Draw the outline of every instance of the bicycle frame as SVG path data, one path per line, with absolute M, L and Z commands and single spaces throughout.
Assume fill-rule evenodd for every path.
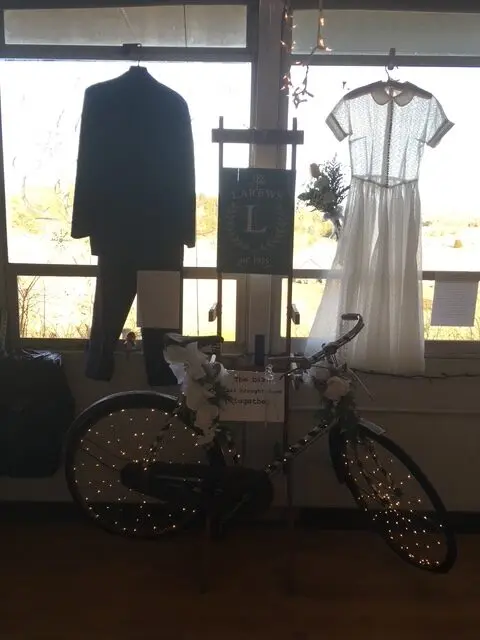
M 383 429 L 360 418 L 357 414 L 353 406 L 342 410 L 341 401 L 336 405 L 331 405 L 327 410 L 325 416 L 320 423 L 313 427 L 272 461 L 263 468 L 264 472 L 271 477 L 283 470 L 285 466 L 301 455 L 312 445 L 322 437 L 331 432 L 335 435 L 347 429 L 351 429 L 358 425 L 362 425 L 378 433 L 384 433 Z M 183 395 L 179 400 L 177 407 L 172 413 L 172 417 L 180 418 L 184 424 L 196 434 L 201 435 L 202 431 L 193 424 L 193 413 L 186 407 Z M 227 439 L 228 451 L 232 456 L 235 464 L 238 464 L 240 457 L 236 450 L 232 438 L 222 428 L 222 423 L 218 423 L 218 431 L 224 434 Z M 213 442 L 205 446 L 207 453 L 220 441 L 216 437 Z M 162 432 L 168 430 L 173 422 L 169 422 L 162 428 Z M 332 435 L 331 446 L 334 439 Z
M 339 478 L 339 462 L 335 454 L 335 443 L 338 439 L 338 435 L 347 429 L 362 425 L 377 432 L 384 432 L 378 427 L 361 419 L 357 414 L 352 396 L 349 391 L 348 396 L 343 396 L 336 402 L 331 401 L 327 404 L 324 419 L 317 425 L 313 427 L 294 443 L 283 450 L 281 456 L 276 457 L 273 461 L 264 467 L 264 471 L 268 476 L 272 476 L 279 472 L 325 434 L 331 433 L 330 442 L 330 450 L 334 467 Z M 344 314 L 341 319 L 348 320 L 356 320 L 357 324 L 354 328 L 334 342 L 324 345 L 322 349 L 309 358 L 301 357 L 288 357 L 286 361 L 304 365 L 298 370 L 287 371 L 282 375 L 290 377 L 321 360 L 325 359 L 331 377 L 343 370 L 348 372 L 348 367 L 339 367 L 336 355 L 338 349 L 354 338 L 363 327 L 363 319 L 357 314 Z M 180 417 L 184 423 L 197 434 L 203 434 L 202 430 L 195 426 L 194 414 L 186 407 L 185 396 L 179 399 L 178 406 L 173 415 Z M 215 446 L 220 439 L 216 436 L 212 443 L 203 445 L 213 462 Z M 234 463 L 238 463 L 239 457 L 230 439 L 229 443 L 229 453 L 233 454 Z M 349 395 L 350 403 L 346 405 L 346 399 Z M 163 429 L 169 429 L 170 423 Z M 357 380 L 357 376 L 350 372 Z M 217 430 L 221 431 L 221 424 Z M 150 452 L 155 451 L 155 446 Z

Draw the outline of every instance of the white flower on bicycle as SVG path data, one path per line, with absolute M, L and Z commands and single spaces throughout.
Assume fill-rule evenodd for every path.
M 202 405 L 196 412 L 195 426 L 203 430 L 204 432 L 211 428 L 214 422 L 219 415 L 219 408 L 211 403 Z
M 194 379 L 199 379 L 205 376 L 204 364 L 208 363 L 208 356 L 198 349 L 197 343 L 190 343 L 185 347 L 177 345 L 169 345 L 165 350 L 165 357 L 169 364 L 183 364 L 188 372 L 190 377 Z
M 215 422 L 219 415 L 219 411 L 218 407 L 209 403 L 204 405 L 203 405 L 197 410 L 195 420 L 195 426 L 199 428 L 203 431 L 203 435 L 197 437 L 197 441 L 199 445 L 203 445 L 211 443 L 215 436 Z
M 350 385 L 349 381 L 343 378 L 336 376 L 332 376 L 327 382 L 327 387 L 323 395 L 328 399 L 333 401 L 337 401 L 344 396 L 347 395 L 350 389 Z
M 190 343 L 185 347 L 177 345 L 170 345 L 165 351 L 165 357 L 171 366 L 183 366 L 184 372 L 183 384 L 186 406 L 195 412 L 195 426 L 202 430 L 203 435 L 198 437 L 198 444 L 206 444 L 212 441 L 215 435 L 215 427 L 219 414 L 219 409 L 211 400 L 217 396 L 213 384 L 219 384 L 223 386 L 230 374 L 221 363 L 216 362 L 213 357 L 210 361 L 207 355 L 199 350 L 197 343 Z
M 166 360 L 169 364 L 184 364 L 186 356 L 186 348 L 178 345 L 170 344 L 164 351 L 164 356 Z
M 205 386 L 198 383 L 194 380 L 188 377 L 187 378 L 184 387 L 184 391 L 188 408 L 197 412 L 204 404 L 211 404 L 207 401 L 215 396 L 214 392 Z

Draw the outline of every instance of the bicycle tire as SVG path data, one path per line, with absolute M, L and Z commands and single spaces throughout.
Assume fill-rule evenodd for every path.
M 419 569 L 435 573 L 448 573 L 454 565 L 457 557 L 457 548 L 455 536 L 449 522 L 447 511 L 439 495 L 426 475 L 405 451 L 401 447 L 384 435 L 378 434 L 359 423 L 356 428 L 342 433 L 342 445 L 340 454 L 345 466 L 344 482 L 358 506 L 369 514 L 374 529 L 384 540 L 389 547 L 403 560 Z M 384 448 L 389 454 L 403 465 L 417 482 L 432 504 L 438 525 L 442 532 L 446 545 L 446 551 L 443 559 L 436 564 L 427 564 L 409 553 L 410 549 L 406 547 L 401 548 L 392 542 L 387 530 L 383 530 L 366 505 L 359 486 L 350 472 L 347 451 L 347 447 L 354 437 L 360 437 L 363 441 L 370 440 Z M 414 530 L 413 533 L 419 536 L 423 534 Z
M 111 533 L 131 538 L 154 539 L 161 537 L 168 533 L 175 533 L 189 525 L 193 520 L 197 520 L 203 515 L 198 512 L 195 517 L 188 515 L 180 522 L 171 523 L 171 526 L 147 532 L 137 532 L 115 525 L 98 516 L 85 499 L 79 489 L 76 479 L 76 455 L 86 434 L 103 419 L 113 414 L 131 409 L 158 410 L 170 416 L 177 405 L 177 398 L 152 391 L 127 391 L 108 396 L 94 403 L 78 416 L 67 433 L 64 455 L 64 464 L 67 486 L 74 502 L 83 514 L 101 528 Z M 224 464 L 225 460 L 221 444 L 216 439 L 208 455 L 208 465 Z

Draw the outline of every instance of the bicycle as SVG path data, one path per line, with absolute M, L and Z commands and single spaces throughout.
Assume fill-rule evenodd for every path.
M 437 573 L 446 573 L 453 567 L 457 554 L 456 540 L 440 497 L 418 465 L 396 444 L 387 438 L 383 429 L 360 417 L 355 406 L 354 390 L 359 378 L 345 365 L 338 365 L 337 352 L 357 335 L 364 326 L 360 314 L 345 314 L 343 320 L 357 322 L 351 330 L 310 357 L 269 357 L 265 377 L 272 377 L 280 362 L 286 364 L 281 373 L 298 385 L 309 371 L 325 362 L 326 380 L 314 383 L 323 387 L 319 421 L 297 442 L 288 446 L 261 471 L 242 467 L 231 431 L 220 423 L 214 425 L 211 438 L 205 439 L 206 430 L 196 426 L 195 411 L 188 408 L 185 393 L 178 397 L 152 391 L 130 391 L 111 395 L 96 402 L 77 417 L 67 436 L 65 468 L 68 487 L 74 500 L 86 514 L 107 531 L 133 537 L 155 538 L 190 526 L 208 517 L 217 532 L 237 517 L 261 515 L 269 509 L 273 498 L 272 477 L 283 470 L 323 435 L 328 434 L 330 457 L 337 480 L 347 487 L 357 505 L 368 514 L 373 527 L 400 558 L 417 568 Z M 196 353 L 205 372 L 220 371 L 213 357 L 209 359 L 204 350 L 219 347 L 220 337 L 188 337 L 168 334 L 169 345 Z M 180 451 L 182 445 L 190 445 L 180 453 L 181 462 L 165 459 L 167 438 Z M 388 454 L 388 463 L 399 462 L 404 470 L 397 483 L 381 454 L 382 449 Z M 131 410 L 144 411 L 144 419 L 124 418 Z M 415 480 L 424 495 L 408 492 Z M 105 469 L 114 475 L 113 481 L 104 480 Z M 93 490 L 92 496 L 86 495 L 82 487 L 83 478 L 86 482 L 85 492 Z M 108 423 L 104 433 L 100 431 L 104 420 Z M 119 451 L 109 451 L 113 443 Z M 424 497 L 431 501 L 428 509 Z

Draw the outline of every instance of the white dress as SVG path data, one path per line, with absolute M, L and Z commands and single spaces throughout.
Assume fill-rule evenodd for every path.
M 407 82 L 396 90 L 386 83 L 379 82 L 351 91 L 337 104 L 327 119 L 327 123 L 339 141 L 349 136 L 352 179 L 346 211 L 345 225 L 338 243 L 337 251 L 305 350 L 309 355 L 321 348 L 322 343 L 334 339 L 347 328 L 340 321 L 341 313 L 358 312 L 365 317 L 365 329 L 348 347 L 347 360 L 352 367 L 392 373 L 416 374 L 424 371 L 424 337 L 420 240 L 421 217 L 418 184 L 419 169 L 425 143 L 434 148 L 453 125 L 447 118 L 439 102 L 429 93 Z

